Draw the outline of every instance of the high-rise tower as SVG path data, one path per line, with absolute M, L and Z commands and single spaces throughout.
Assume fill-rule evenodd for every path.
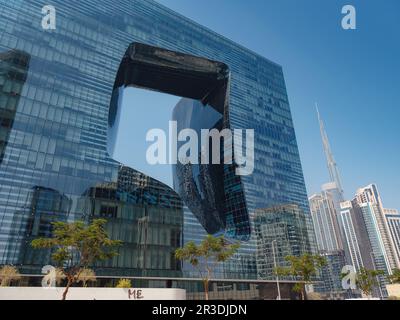
M 388 272 L 391 273 L 393 269 L 398 268 L 400 264 L 392 237 L 390 235 L 390 229 L 387 221 L 385 217 L 384 209 L 380 195 L 377 187 L 374 183 L 358 189 L 355 197 L 355 201 L 365 217 L 366 224 L 371 223 L 371 228 L 376 236 L 376 249 L 378 253 L 375 254 L 382 256 L 387 266 Z
M 245 279 L 258 280 L 256 233 L 252 219 L 257 209 L 296 206 L 293 218 L 306 223 L 306 228 L 298 228 L 305 252 L 312 252 L 315 247 L 306 190 L 282 67 L 151 0 L 89 0 L 82 2 L 67 0 L 52 0 L 51 4 L 57 9 L 56 29 L 46 33 L 41 26 L 40 8 L 48 3 L 44 0 L 32 1 L 1 1 L 0 21 L 0 130 L 0 228 L 0 264 L 19 264 L 21 273 L 40 274 L 42 266 L 50 263 L 50 253 L 32 249 L 28 241 L 37 236 L 50 235 L 52 219 L 67 221 L 89 220 L 100 216 L 109 220 L 111 236 L 124 242 L 118 257 L 95 270 L 97 275 L 129 275 L 177 279 L 180 272 L 186 277 L 193 270 L 174 260 L 173 250 L 188 241 L 201 239 L 206 233 L 223 234 L 232 241 L 241 241 L 241 247 L 236 255 L 213 275 L 218 279 Z M 238 176 L 232 164 L 190 164 L 175 167 L 174 189 L 115 160 L 114 153 L 121 114 L 123 91 L 127 86 L 174 95 L 182 98 L 173 115 L 179 129 L 254 129 L 254 173 L 247 176 Z M 146 113 L 149 124 L 158 119 L 157 110 L 140 110 L 137 100 L 133 99 L 130 106 Z M 235 158 L 239 150 L 236 144 L 232 150 Z M 132 136 L 132 140 L 146 139 L 140 136 Z M 169 116 L 160 121 L 169 122 Z M 133 152 L 132 157 L 141 156 Z
M 343 188 L 338 168 L 331 149 L 328 137 L 326 132 L 324 123 L 320 115 L 319 109 L 316 103 L 316 108 L 317 112 L 324 152 L 326 157 L 328 170 L 329 171 L 330 181 L 324 184 L 322 188 L 323 190 L 322 195 L 329 195 L 332 201 L 334 207 L 335 215 L 335 220 L 339 223 L 337 224 L 338 230 L 337 235 L 338 239 L 337 243 L 341 243 L 343 248 L 345 252 L 346 260 L 349 264 L 351 261 L 351 253 L 348 246 L 345 242 L 346 242 L 346 226 L 343 224 L 340 216 L 341 212 L 341 203 L 345 201 Z
M 328 262 L 328 266 L 322 271 L 323 284 L 315 287 L 316 292 L 331 293 L 342 293 L 341 283 L 341 279 L 337 276 L 346 262 L 350 261 L 351 256 L 347 244 L 342 240 L 346 240 L 345 228 L 341 222 L 340 217 L 340 204 L 344 199 L 343 189 L 338 169 L 332 153 L 325 127 L 316 104 L 316 108 L 319 122 L 324 151 L 327 161 L 327 165 L 330 178 L 329 182 L 323 185 L 321 194 L 315 195 L 309 198 L 311 211 L 318 245 L 319 253 L 325 256 Z
M 339 173 L 336 162 L 334 159 L 327 134 L 325 130 L 324 122 L 323 121 L 321 117 L 319 111 L 317 103 L 316 106 L 318 117 L 323 145 L 324 151 L 326 157 L 328 170 L 329 172 L 331 182 L 334 182 L 339 193 L 342 199 L 340 200 L 343 201 L 344 199 L 343 190 L 341 181 Z

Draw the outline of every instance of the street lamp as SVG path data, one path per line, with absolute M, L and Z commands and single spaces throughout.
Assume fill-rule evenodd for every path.
M 275 252 L 275 248 L 274 244 L 278 243 L 276 242 L 278 241 L 274 240 L 271 243 L 273 256 L 275 272 L 276 274 L 276 280 L 278 295 L 278 300 L 281 300 L 280 286 L 279 283 L 279 276 L 277 272 L 276 273 L 277 266 Z

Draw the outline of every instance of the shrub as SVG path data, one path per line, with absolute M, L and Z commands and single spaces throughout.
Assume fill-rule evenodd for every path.
M 117 282 L 116 288 L 132 288 L 132 284 L 130 279 L 119 279 L 118 284 Z

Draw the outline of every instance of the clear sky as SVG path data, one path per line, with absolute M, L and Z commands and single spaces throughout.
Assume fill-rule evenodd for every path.
M 321 184 L 328 181 L 328 176 L 314 103 L 318 102 L 335 157 L 341 173 L 346 196 L 352 198 L 357 188 L 372 183 L 377 183 L 385 206 L 400 209 L 400 129 L 400 0 L 323 0 L 159 0 L 157 1 L 178 12 L 283 66 L 303 167 L 308 194 L 319 192 Z M 147 115 L 138 113 L 139 108 L 124 108 L 116 153 L 117 158 L 125 163 L 141 170 L 147 171 L 144 157 L 145 145 L 132 158 L 132 137 L 144 136 Z M 166 128 L 165 119 L 170 119 L 172 107 L 179 101 L 176 97 L 141 92 L 137 89 L 126 89 L 125 94 L 125 104 L 140 103 L 159 115 L 155 118 L 159 127 Z M 353 4 L 357 11 L 357 30 L 342 30 L 341 25 L 341 8 L 346 4 Z M 152 175 L 170 184 L 170 171 L 165 168 L 152 168 Z M 154 106 L 161 103 L 166 107 L 161 109 Z

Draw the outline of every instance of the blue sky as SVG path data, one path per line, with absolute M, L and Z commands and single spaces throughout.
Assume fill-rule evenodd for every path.
M 372 183 L 377 183 L 385 206 L 400 209 L 400 133 L 399 129 L 400 113 L 400 0 L 349 0 L 345 1 L 333 0 L 326 1 L 312 0 L 158 0 L 164 5 L 280 64 L 283 68 L 299 146 L 308 193 L 316 193 L 328 178 L 314 102 L 318 102 L 336 160 L 340 169 L 346 196 L 352 198 L 357 188 Z M 132 157 L 132 136 L 145 135 L 146 119 L 145 112 L 137 114 L 139 108 L 123 108 L 120 133 L 116 150 L 116 157 L 123 162 L 146 172 L 145 145 L 136 150 L 138 157 Z M 146 111 L 162 101 L 166 108 L 153 108 L 159 127 L 165 128 L 164 120 L 170 118 L 172 108 L 179 100 L 175 97 L 129 89 L 124 92 L 127 105 L 134 100 L 146 106 Z M 357 30 L 342 30 L 341 25 L 341 7 L 346 4 L 353 4 L 357 11 Z M 170 168 L 152 168 L 152 175 L 166 182 L 170 182 Z M 132 126 L 132 115 L 138 125 Z

